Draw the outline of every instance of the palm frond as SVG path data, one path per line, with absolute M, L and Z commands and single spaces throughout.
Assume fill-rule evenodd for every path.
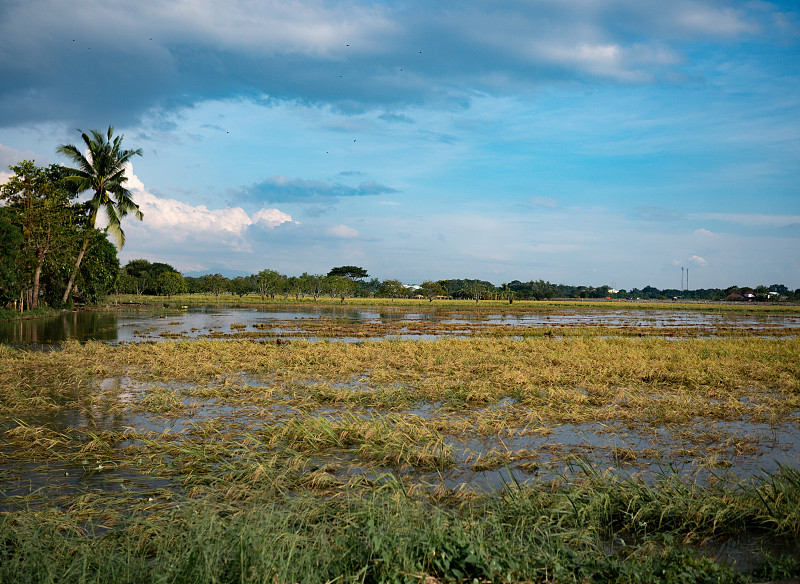
M 144 216 L 133 200 L 132 193 L 124 186 L 127 181 L 125 174 L 125 166 L 133 157 L 142 155 L 142 150 L 122 149 L 123 136 L 114 136 L 113 126 L 109 126 L 105 134 L 97 130 L 81 133 L 81 137 L 86 147 L 86 156 L 75 145 L 62 145 L 56 150 L 72 161 L 79 168 L 71 168 L 72 175 L 67 178 L 77 186 L 80 191 L 94 190 L 94 195 L 87 205 L 91 212 L 90 225 L 94 227 L 98 213 L 101 207 L 108 218 L 108 230 L 115 238 L 119 248 L 123 247 L 125 239 L 120 220 L 130 212 L 140 221 Z

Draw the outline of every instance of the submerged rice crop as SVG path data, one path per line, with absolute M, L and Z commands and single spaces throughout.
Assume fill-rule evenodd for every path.
M 743 337 L 666 339 L 653 336 L 542 335 L 361 342 L 270 342 L 205 339 L 117 346 L 70 342 L 59 351 L 37 352 L 0 347 L 0 581 L 311 582 L 593 581 L 744 582 L 797 575 L 800 534 L 800 463 L 800 339 Z M 714 555 L 715 546 L 734 543 L 753 550 L 755 559 L 731 563 Z M 772 552 L 758 547 L 768 541 L 784 542 Z

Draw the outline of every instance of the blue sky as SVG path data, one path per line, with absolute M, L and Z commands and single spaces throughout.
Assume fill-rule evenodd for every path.
M 326 272 L 335 265 L 360 265 L 375 277 L 412 283 L 441 278 L 481 278 L 497 284 L 515 279 L 594 285 L 680 287 L 682 267 L 689 269 L 691 288 L 781 283 L 800 288 L 800 11 L 796 2 L 674 0 L 668 3 L 636 0 L 467 0 L 448 2 L 177 0 L 104 1 L 10 0 L 0 8 L 0 182 L 10 165 L 27 158 L 42 164 L 64 162 L 55 152 L 59 144 L 80 142 L 79 130 L 115 128 L 129 147 L 144 150 L 131 169 L 130 184 L 145 221 L 124 220 L 127 241 L 119 258 L 168 262 L 183 272 L 233 270 L 250 273 L 269 267 L 290 275 Z

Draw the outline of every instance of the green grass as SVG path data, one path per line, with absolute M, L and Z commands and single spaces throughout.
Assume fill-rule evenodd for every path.
M 32 310 L 27 310 L 21 314 L 18 310 L 0 307 L 0 320 L 16 320 L 33 318 L 48 317 L 54 316 L 60 314 L 63 310 L 46 307 L 39 307 Z
M 480 495 L 413 488 L 388 475 L 375 481 L 353 479 L 330 494 L 306 489 L 282 493 L 268 487 L 284 471 L 272 469 L 260 477 L 265 488 L 249 487 L 247 499 L 232 499 L 219 489 L 199 499 L 145 500 L 133 505 L 119 497 L 74 500 L 65 508 L 0 514 L 0 582 L 188 582 L 197 583 L 238 582 L 596 582 L 746 582 L 800 575 L 800 564 L 791 555 L 763 556 L 762 565 L 742 572 L 686 543 L 727 537 L 748 528 L 773 538 L 789 534 L 797 540 L 798 501 L 797 472 L 769 478 L 770 489 L 780 489 L 786 496 L 773 499 L 774 507 L 762 502 L 764 485 L 732 490 L 686 487 L 668 476 L 658 487 L 591 474 L 568 484 L 509 485 L 500 492 Z M 779 528 L 771 519 L 778 515 L 787 518 Z
M 333 307 L 375 307 L 384 309 L 403 308 L 455 310 L 473 313 L 490 310 L 495 312 L 499 310 L 509 314 L 533 311 L 589 310 L 624 310 L 628 309 L 652 311 L 669 310 L 682 310 L 748 314 L 778 313 L 783 314 L 800 314 L 800 303 L 754 303 L 658 301 L 599 300 L 593 299 L 517 300 L 510 304 L 507 300 L 493 299 L 481 300 L 477 305 L 473 299 L 454 299 L 436 300 L 400 298 L 348 298 L 342 303 L 339 298 L 320 297 L 316 300 L 308 296 L 296 300 L 293 296 L 262 299 L 259 295 L 238 296 L 231 294 L 221 294 L 218 298 L 210 294 L 185 294 L 172 297 L 125 295 L 107 297 L 106 303 L 136 304 L 158 306 L 208 305 L 285 307 L 294 306 L 307 307 L 315 305 Z

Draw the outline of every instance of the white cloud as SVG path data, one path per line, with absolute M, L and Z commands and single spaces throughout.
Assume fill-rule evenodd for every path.
M 332 226 L 329 230 L 330 234 L 340 238 L 347 239 L 357 238 L 359 236 L 359 232 L 355 229 L 347 226 L 343 224 Z
M 230 207 L 218 209 L 210 209 L 204 205 L 196 206 L 173 199 L 159 197 L 149 192 L 128 165 L 128 186 L 143 214 L 143 223 L 133 220 L 129 224 L 135 231 L 144 230 L 149 238 L 155 237 L 177 243 L 192 241 L 199 239 L 216 242 L 241 252 L 251 252 L 252 248 L 247 240 L 247 230 L 252 226 L 263 229 L 273 229 L 284 223 L 294 223 L 290 215 L 274 208 L 263 208 L 250 215 L 240 207 Z
M 292 222 L 291 216 L 274 208 L 270 209 L 263 208 L 252 215 L 253 224 L 269 228 L 274 228 L 286 222 Z
M 708 264 L 707 260 L 706 260 L 702 257 L 696 255 L 692 255 L 689 259 L 690 260 L 688 261 L 697 266 L 707 266 Z
M 705 237 L 717 237 L 717 234 L 709 230 L 703 228 L 699 228 L 693 232 L 693 234 L 698 236 Z

